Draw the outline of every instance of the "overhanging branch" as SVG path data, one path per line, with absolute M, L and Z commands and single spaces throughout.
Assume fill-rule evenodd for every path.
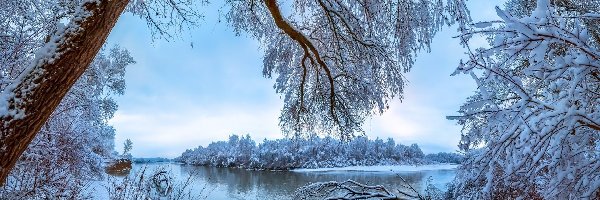
M 323 60 L 319 52 L 306 36 L 291 26 L 282 16 L 278 6 L 276 0 L 264 0 L 265 4 L 269 11 L 274 21 L 277 26 L 281 30 L 298 44 L 304 50 L 305 54 L 304 56 L 307 57 L 314 58 L 319 66 L 324 70 L 327 76 L 329 83 L 330 87 L 329 96 L 329 102 L 330 104 L 329 108 L 329 112 L 336 124 L 340 124 L 339 120 L 335 113 L 335 96 L 334 79 L 330 69 L 327 65 Z M 306 73 L 303 73 L 302 81 L 303 80 L 301 88 L 303 89 L 305 83 Z M 305 98 L 303 97 L 304 91 L 301 91 L 301 102 Z M 302 65 L 305 67 L 303 61 Z

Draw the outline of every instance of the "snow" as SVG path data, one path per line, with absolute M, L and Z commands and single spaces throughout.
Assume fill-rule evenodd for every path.
M 0 117 L 9 115 L 9 109 L 8 100 L 11 97 L 9 93 L 0 93 Z
M 332 168 L 327 168 L 305 169 L 294 169 L 289 171 L 298 172 L 329 172 L 336 171 L 369 172 L 415 172 L 424 171 L 447 170 L 453 170 L 457 169 L 460 165 L 456 164 L 434 164 L 432 165 L 422 165 L 418 166 L 410 165 L 392 165 L 370 166 L 355 166 Z
M 107 180 L 98 180 L 94 181 L 90 181 L 88 186 L 85 188 L 84 189 L 85 193 L 89 194 L 95 198 L 93 199 L 108 199 L 110 198 L 110 194 L 108 192 L 106 188 L 108 185 Z
M 0 93 L 0 117 L 10 117 L 14 119 L 21 119 L 25 117 L 25 112 L 20 104 L 22 104 L 23 99 L 16 99 L 15 89 L 21 85 L 20 91 L 22 98 L 27 99 L 33 89 L 39 86 L 33 81 L 43 76 L 46 70 L 42 68 L 45 64 L 55 62 L 57 58 L 59 58 L 63 52 L 61 53 L 60 46 L 69 42 L 67 35 L 77 33 L 83 29 L 80 27 L 81 23 L 92 13 L 80 6 L 76 11 L 72 21 L 66 26 L 60 22 L 56 24 L 57 31 L 52 34 L 49 41 L 36 51 L 35 58 L 12 83 L 5 88 Z M 14 99 L 15 108 L 10 108 L 9 101 Z M 82 2 L 81 6 L 88 2 L 93 2 L 100 3 L 93 0 Z

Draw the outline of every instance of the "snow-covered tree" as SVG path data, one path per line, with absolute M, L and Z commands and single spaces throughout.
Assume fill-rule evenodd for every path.
M 238 147 L 239 151 L 237 151 L 236 160 L 235 162 L 238 163 L 239 166 L 243 167 L 247 167 L 251 166 L 253 161 L 256 162 L 256 160 L 253 160 L 253 154 L 254 156 L 256 150 L 256 146 L 255 141 L 251 139 L 250 135 L 246 135 L 239 140 Z
M 127 1 L 108 1 L 104 3 L 85 1 L 81 4 L 77 1 L 44 2 L 22 1 L 3 1 L 2 12 L 13 15 L 2 15 L 2 23 L 8 31 L 2 33 L 3 37 L 17 41 L 30 33 L 43 32 L 48 30 L 48 34 L 40 35 L 38 40 L 32 41 L 37 43 L 32 52 L 24 52 L 27 54 L 14 54 L 18 59 L 26 62 L 27 67 L 20 71 L 15 72 L 18 76 L 3 81 L 8 82 L 0 94 L 0 158 L 0 184 L 4 183 L 8 174 L 22 154 L 77 80 L 85 71 L 102 46 L 110 30 L 116 21 L 122 9 L 127 5 Z M 33 27 L 27 24 L 19 24 L 34 20 L 48 20 L 40 27 Z M 45 16 L 52 10 L 47 8 L 57 8 L 58 15 Z M 66 26 L 62 25 L 63 20 L 72 21 Z M 19 50 L 10 53 L 17 53 L 21 49 L 15 48 Z
M 462 28 L 468 19 L 468 13 L 462 0 L 419 0 L 391 0 L 371 1 L 349 0 L 340 1 L 334 0 L 296 0 L 284 3 L 273 0 L 248 0 L 244 1 L 228 1 L 230 9 L 225 16 L 237 32 L 246 32 L 261 41 L 265 51 L 263 74 L 267 77 L 276 77 L 275 90 L 284 97 L 284 107 L 280 116 L 280 125 L 285 133 L 295 135 L 322 133 L 334 133 L 345 140 L 362 131 L 361 127 L 365 118 L 373 114 L 380 114 L 388 108 L 390 99 L 401 98 L 405 80 L 403 74 L 412 68 L 415 54 L 419 51 L 428 49 L 434 35 L 443 26 L 449 23 L 460 22 Z
M 130 139 L 126 139 L 124 143 L 123 151 L 122 155 L 126 157 L 131 157 L 130 151 L 131 151 L 133 147 L 133 143 Z
M 128 0 L 117 1 L 105 0 L 59 0 L 23 1 L 2 0 L 0 10 L 0 61 L 3 65 L 0 75 L 0 159 L 0 185 L 3 185 L 9 173 L 28 146 L 40 131 L 73 86 L 89 67 L 104 43 L 108 34 L 128 4 Z M 196 1 L 154 0 L 151 5 L 136 0 L 130 7 L 131 11 L 146 19 L 151 28 L 162 30 L 184 24 L 193 18 L 186 6 Z
M 86 186 L 90 180 L 98 178 L 103 172 L 101 165 L 104 158 L 110 157 L 113 151 L 114 129 L 105 123 L 111 118 L 116 110 L 116 103 L 111 97 L 115 94 L 123 94 L 125 88 L 124 81 L 125 67 L 133 62 L 127 51 L 115 47 L 101 52 L 68 92 L 37 134 L 27 146 L 27 150 L 19 157 L 12 170 L 3 172 L 9 173 L 6 184 L 0 190 L 0 199 L 54 198 L 77 198 L 82 196 L 82 188 Z M 74 13 L 78 3 L 74 1 L 1 1 L 0 16 L 0 91 L 4 91 L 29 67 L 37 52 L 57 29 L 61 29 L 60 22 Z M 3 142 L 15 142 L 8 139 L 0 137 Z M 9 161 L 7 157 L 2 156 L 1 162 Z M 3 126 L 1 131 L 6 131 Z
M 83 190 L 91 180 L 98 180 L 104 172 L 102 165 L 104 160 L 113 156 L 114 146 L 114 129 L 106 123 L 111 118 L 116 110 L 116 104 L 112 97 L 116 94 L 122 94 L 125 88 L 124 79 L 125 67 L 133 62 L 127 51 L 115 46 L 98 54 L 93 63 L 67 94 L 57 109 L 50 117 L 11 171 L 6 183 L 0 191 L 0 199 L 57 198 L 81 198 L 85 197 Z M 0 68 L 7 71 L 18 70 L 16 65 L 12 68 Z
M 479 90 L 460 108 L 461 117 L 451 117 L 464 127 L 459 147 L 468 154 L 457 176 L 454 189 L 454 198 L 477 199 L 499 198 L 504 199 L 524 198 L 575 199 L 595 199 L 600 193 L 600 44 L 598 28 L 600 23 L 600 2 L 596 0 L 553 0 L 521 1 L 513 0 L 506 4 L 506 10 L 496 8 L 500 21 L 476 23 L 473 29 L 465 31 L 461 38 L 467 41 L 471 36 L 481 34 L 489 38 L 490 47 L 468 50 L 469 59 L 458 67 L 456 72 L 470 75 L 476 82 Z

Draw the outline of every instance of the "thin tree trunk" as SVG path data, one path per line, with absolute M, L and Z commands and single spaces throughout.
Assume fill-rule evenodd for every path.
M 130 0 L 102 0 L 86 2 L 82 6 L 82 13 L 77 14 L 65 31 L 55 33 L 49 43 L 39 51 L 36 58 L 31 64 L 32 68 L 18 79 L 16 85 L 11 86 L 2 94 L 9 94 L 8 105 L 9 115 L 0 116 L 0 185 L 4 185 L 8 175 L 21 155 L 69 90 L 90 64 L 104 43 L 108 35 Z

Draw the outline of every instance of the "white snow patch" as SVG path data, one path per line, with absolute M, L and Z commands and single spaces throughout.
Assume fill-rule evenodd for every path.
M 424 171 L 447 170 L 454 170 L 461 165 L 455 164 L 436 164 L 432 165 L 422 165 L 418 166 L 410 165 L 394 165 L 372 166 L 355 166 L 332 168 L 327 168 L 305 169 L 294 169 L 290 171 L 297 172 L 320 172 L 343 171 L 347 171 L 370 172 L 413 172 Z

